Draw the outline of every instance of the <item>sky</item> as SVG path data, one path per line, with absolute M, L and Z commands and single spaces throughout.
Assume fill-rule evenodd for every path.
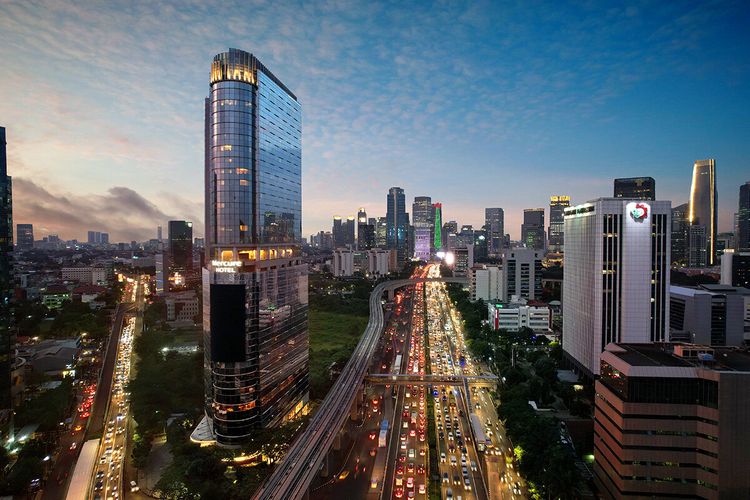
M 370 216 L 384 216 L 388 187 L 404 187 L 409 207 L 415 195 L 443 202 L 444 219 L 482 226 L 485 207 L 504 207 L 507 232 L 518 238 L 523 208 L 546 207 L 552 194 L 570 195 L 574 204 L 612 194 L 612 178 L 649 175 L 656 179 L 657 197 L 679 204 L 688 200 L 693 161 L 716 158 L 721 231 L 731 230 L 740 185 L 750 179 L 750 10 L 746 2 L 687 1 L 579 2 L 387 2 L 181 1 L 85 2 L 0 0 L 0 125 L 7 128 L 9 173 L 14 177 L 14 223 L 34 223 L 36 239 L 55 232 L 65 239 L 84 239 L 87 230 L 109 231 L 111 242 L 156 238 L 156 227 L 170 219 L 192 219 L 197 237 L 203 229 L 203 107 L 212 56 L 231 47 L 252 52 L 299 97 L 303 112 L 303 235 L 330 229 L 332 215 L 353 215 L 363 205 Z

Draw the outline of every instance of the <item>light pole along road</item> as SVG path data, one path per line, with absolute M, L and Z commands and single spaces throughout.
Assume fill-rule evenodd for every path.
M 457 278 L 418 278 L 414 279 L 392 280 L 378 284 L 371 294 L 369 303 L 370 313 L 368 324 L 363 335 L 349 360 L 308 426 L 295 440 L 284 458 L 255 494 L 253 498 L 257 500 L 290 500 L 304 497 L 311 483 L 315 477 L 338 432 L 342 428 L 369 366 L 372 355 L 375 350 L 382 332 L 384 319 L 381 301 L 383 292 L 422 282 L 436 281 L 465 283 L 465 280 Z

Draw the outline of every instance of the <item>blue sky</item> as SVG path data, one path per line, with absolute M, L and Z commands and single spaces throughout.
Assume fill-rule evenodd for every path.
M 576 203 L 611 194 L 613 177 L 651 175 L 657 179 L 657 196 L 677 204 L 687 201 L 693 160 L 714 157 L 717 163 L 721 231 L 730 229 L 740 184 L 750 180 L 750 13 L 745 2 L 387 2 L 118 2 L 0 2 L 0 124 L 8 128 L 9 170 L 14 177 L 14 222 L 34 222 L 38 238 L 54 231 L 64 238 L 83 238 L 87 229 L 109 230 L 115 241 L 154 237 L 155 226 L 171 218 L 191 218 L 202 233 L 203 99 L 208 90 L 209 65 L 213 55 L 232 46 L 252 52 L 298 95 L 303 107 L 303 235 L 329 228 L 332 214 L 350 215 L 363 205 L 371 216 L 384 215 L 387 189 L 396 184 L 406 189 L 408 204 L 419 194 L 444 203 L 444 219 L 481 226 L 484 206 L 504 207 L 508 232 L 517 238 L 523 208 L 547 206 L 550 194 L 570 194 Z

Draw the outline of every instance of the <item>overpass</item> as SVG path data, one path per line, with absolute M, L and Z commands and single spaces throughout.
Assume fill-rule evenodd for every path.
M 381 302 L 383 293 L 388 292 L 391 299 L 396 289 L 422 282 L 434 281 L 466 284 L 466 278 L 416 278 L 412 279 L 391 280 L 379 283 L 371 293 L 369 301 L 370 314 L 367 327 L 345 367 L 308 425 L 294 441 L 286 455 L 252 497 L 256 500 L 285 500 L 300 499 L 305 496 L 320 467 L 339 431 L 343 426 L 370 365 L 370 361 L 384 327 L 384 317 Z

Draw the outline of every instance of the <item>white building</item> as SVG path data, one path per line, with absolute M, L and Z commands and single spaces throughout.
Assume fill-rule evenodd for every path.
M 107 269 L 103 267 L 64 267 L 62 270 L 62 279 L 68 281 L 76 281 L 95 285 L 106 284 L 107 280 Z
M 467 276 L 469 271 L 474 265 L 474 246 L 470 244 L 462 248 L 456 248 L 452 250 L 454 265 L 454 274 L 457 276 Z
M 392 250 L 388 250 L 376 248 L 370 250 L 367 252 L 368 260 L 368 276 L 386 276 L 391 270 L 391 258 Z
M 502 266 L 494 265 L 473 266 L 470 271 L 471 293 L 471 298 L 475 301 L 481 299 L 485 301 L 505 301 L 503 282 Z
M 352 276 L 354 272 L 354 251 L 344 249 L 340 249 L 333 252 L 332 260 L 333 258 L 332 267 L 334 276 L 339 277 L 345 277 Z
M 529 300 L 541 300 L 542 288 L 542 261 L 544 257 L 544 250 L 529 248 L 510 248 L 503 251 L 503 296 L 507 299 L 516 296 Z
M 196 323 L 195 319 L 200 313 L 199 300 L 194 291 L 187 291 L 183 292 L 176 292 L 168 293 L 165 298 L 166 310 L 166 320 L 172 327 L 187 326 L 191 326 Z
M 602 198 L 565 210 L 565 258 L 563 288 L 563 348 L 566 355 L 573 363 L 589 375 L 599 375 L 599 357 L 608 343 L 643 343 L 668 341 L 669 319 L 671 201 L 641 201 L 618 198 Z
M 511 332 L 516 332 L 524 327 L 532 329 L 535 333 L 546 334 L 551 333 L 551 314 L 548 305 L 529 305 L 526 301 L 522 299 L 514 303 L 500 303 L 488 304 L 488 320 L 490 325 L 496 330 L 503 330 Z

